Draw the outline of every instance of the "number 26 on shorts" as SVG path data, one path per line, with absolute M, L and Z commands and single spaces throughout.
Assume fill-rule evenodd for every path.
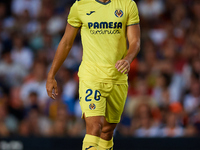
M 88 97 L 90 97 L 93 93 L 94 92 L 90 89 L 89 88 L 86 92 L 87 96 L 85 97 L 85 101 L 90 102 L 88 101 L 92 101 L 92 99 L 88 99 Z M 95 90 L 94 99 L 97 101 L 101 100 L 100 99 L 101 93 L 97 90 Z

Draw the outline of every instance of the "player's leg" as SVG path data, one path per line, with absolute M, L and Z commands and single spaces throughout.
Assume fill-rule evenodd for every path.
M 114 129 L 115 129 L 117 124 L 115 123 L 109 123 L 105 120 L 107 119 L 104 119 L 104 123 L 101 133 L 99 142 L 98 146 L 98 150 L 112 150 L 113 148 L 114 143 L 113 142 L 113 135 Z
M 103 85 L 102 83 L 87 81 L 80 81 L 79 83 L 79 87 L 80 103 L 83 114 L 83 116 L 86 122 L 86 133 L 85 137 L 83 141 L 83 150 L 97 150 L 97 146 L 99 142 L 102 128 L 103 128 L 104 121 L 106 108 L 106 98 L 108 94 L 109 93 L 105 90 L 111 90 L 112 88 L 113 87 L 108 87 Z
M 83 146 L 82 150 L 97 150 L 98 145 L 99 143 L 100 137 L 104 122 L 104 118 L 106 117 L 100 116 L 97 116 L 93 117 L 84 117 L 86 124 L 86 133 L 85 137 L 83 141 Z
M 113 142 L 113 133 L 116 126 L 120 121 L 122 112 L 123 112 L 126 99 L 127 96 L 128 86 L 127 84 L 122 84 L 118 85 L 114 85 L 113 88 L 112 92 L 109 95 L 106 100 L 106 114 L 104 122 L 104 126 L 103 126 L 99 142 L 99 149 L 97 150 L 112 150 L 113 148 L 114 143 Z

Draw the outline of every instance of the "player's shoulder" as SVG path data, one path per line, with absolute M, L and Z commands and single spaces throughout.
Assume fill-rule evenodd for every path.
M 84 1 L 86 0 L 76 0 L 75 4 L 76 3 L 79 3 Z
M 135 0 L 124 0 L 126 1 L 132 3 L 130 2 L 135 2 Z
M 126 6 L 135 5 L 136 5 L 135 1 L 133 0 L 115 0 L 113 1 L 117 1 Z
M 122 1 L 128 5 L 132 3 L 136 4 L 135 3 L 135 1 L 133 0 L 119 0 Z
M 95 0 L 77 0 L 75 1 L 76 5 L 80 5 L 79 6 L 83 4 L 88 4 L 94 1 Z
M 77 4 L 81 2 L 82 1 L 84 0 L 77 0 L 73 3 L 76 4 Z
M 130 7 L 137 7 L 137 5 L 135 1 L 133 0 L 123 0 L 125 1 L 127 6 Z
M 85 2 L 83 3 L 87 2 L 95 1 L 93 0 L 76 0 L 75 3 L 80 3 Z

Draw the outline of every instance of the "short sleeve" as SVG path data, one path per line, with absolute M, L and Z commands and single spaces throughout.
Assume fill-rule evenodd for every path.
M 73 5 L 70 10 L 70 12 L 68 16 L 68 23 L 72 26 L 77 28 L 81 27 L 81 23 L 82 24 L 78 14 L 77 4 L 77 0 Z
M 128 6 L 128 17 L 127 26 L 138 24 L 139 24 L 140 18 L 139 20 L 139 16 L 138 9 L 136 3 L 132 0 L 131 1 Z

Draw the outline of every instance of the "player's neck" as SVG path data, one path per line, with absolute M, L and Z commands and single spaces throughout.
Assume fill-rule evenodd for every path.
M 104 3 L 106 3 L 111 0 L 98 0 Z

